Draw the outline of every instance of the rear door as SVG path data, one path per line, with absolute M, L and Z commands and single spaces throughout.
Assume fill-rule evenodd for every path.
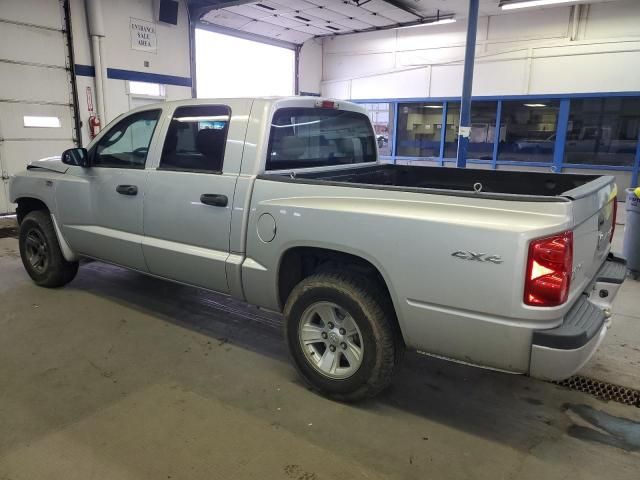
M 62 151 L 75 145 L 74 114 L 67 46 L 64 31 L 64 17 L 63 2 L 58 0 L 1 0 L 0 5 L 0 28 L 1 32 L 0 53 L 0 214 L 14 211 L 16 206 L 8 202 L 8 182 L 9 176 L 23 170 L 30 161 L 54 155 L 59 155 Z
M 201 104 L 176 107 L 168 124 L 161 156 L 157 167 L 149 172 L 148 186 L 144 199 L 144 255 L 151 273 L 156 275 L 220 292 L 229 292 L 225 268 L 229 252 L 230 228 L 233 197 L 238 176 L 250 103 L 244 99 L 220 104 Z

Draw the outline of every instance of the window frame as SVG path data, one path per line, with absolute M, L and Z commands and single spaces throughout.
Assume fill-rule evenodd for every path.
M 115 123 L 99 137 L 94 145 L 92 145 L 88 153 L 91 168 L 120 168 L 130 170 L 144 170 L 147 166 L 147 161 L 153 145 L 155 137 L 158 131 L 158 126 L 162 119 L 163 108 L 151 108 L 147 109 L 131 112 L 123 117 Z M 123 122 L 134 116 L 144 113 L 148 113 L 150 112 L 157 112 L 157 118 L 152 132 L 150 138 L 143 164 L 139 166 L 129 165 L 130 166 L 120 165 L 104 165 L 95 163 L 98 147 L 104 138 L 108 136 L 110 132 Z
M 224 167 L 227 143 L 229 138 L 229 131 L 231 126 L 232 114 L 232 110 L 231 106 L 223 104 L 191 104 L 189 105 L 180 105 L 175 107 L 171 113 L 171 117 L 168 121 L 166 128 L 165 127 L 164 140 L 161 146 L 158 163 L 156 170 L 161 171 L 165 171 L 182 172 L 203 174 L 222 175 L 224 171 Z M 180 109 L 185 108 L 202 107 L 221 107 L 226 109 L 228 113 L 228 119 L 224 138 L 222 154 L 222 161 L 220 165 L 220 170 L 196 169 L 162 166 L 162 159 L 164 151 L 164 147 L 168 139 L 168 133 L 175 116 Z

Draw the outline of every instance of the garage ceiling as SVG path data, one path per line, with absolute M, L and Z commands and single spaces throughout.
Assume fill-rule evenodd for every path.
M 203 23 L 296 44 L 300 44 L 313 37 L 352 33 L 417 23 L 426 20 L 432 20 L 440 16 L 455 16 L 458 20 L 466 17 L 468 6 L 468 0 L 270 0 L 230 2 L 223 0 L 190 0 L 190 6 L 193 16 Z M 480 0 L 480 15 L 496 15 L 504 13 L 499 7 L 499 0 Z M 594 3 L 604 0 L 587 0 L 582 3 Z

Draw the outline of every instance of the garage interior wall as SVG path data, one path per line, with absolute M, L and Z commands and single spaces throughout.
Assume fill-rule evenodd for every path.
M 638 137 L 640 113 L 640 3 L 636 0 L 619 0 L 585 5 L 526 10 L 479 19 L 473 91 L 475 109 L 487 111 L 478 121 L 485 125 L 486 141 L 478 140 L 476 153 L 470 152 L 470 167 L 575 172 L 591 172 L 596 169 L 616 176 L 622 198 L 626 187 L 637 184 L 640 156 Z M 455 158 L 455 136 L 462 83 L 466 19 L 458 19 L 457 23 L 399 29 L 323 38 L 322 95 L 365 103 L 370 111 L 378 133 L 384 136 L 384 141 L 379 140 L 380 152 L 392 161 L 452 166 Z M 530 105 L 531 128 L 516 141 L 509 138 L 510 119 L 518 123 L 527 113 L 516 106 Z M 434 120 L 424 120 L 428 111 Z
M 177 26 L 159 22 L 154 14 L 154 0 L 102 0 L 101 4 L 104 23 L 104 61 L 106 65 L 107 77 L 105 96 L 106 123 L 123 113 L 145 101 L 150 102 L 191 98 L 191 79 L 189 49 L 189 21 L 186 0 L 179 0 Z M 78 89 L 80 117 L 83 124 L 82 132 L 84 145 L 89 141 L 87 87 L 91 88 L 94 111 L 96 107 L 94 65 L 88 27 L 85 0 L 71 0 L 72 27 Z M 153 23 L 156 30 L 156 48 L 154 52 L 132 49 L 130 25 L 131 18 Z M 158 95 L 132 94 L 128 85 L 130 81 L 154 83 L 162 86 Z
M 599 92 L 605 85 L 608 91 L 640 91 L 640 2 L 635 0 L 622 1 L 524 11 L 479 19 L 473 90 L 475 96 Z M 455 23 L 330 37 L 323 40 L 323 70 L 322 95 L 347 99 L 453 97 L 461 94 L 466 18 Z

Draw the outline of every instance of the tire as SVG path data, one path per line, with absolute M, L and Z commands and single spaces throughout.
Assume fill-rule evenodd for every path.
M 70 262 L 66 261 L 61 251 L 52 220 L 50 214 L 43 210 L 36 210 L 25 216 L 20 225 L 19 236 L 19 246 L 22 262 L 28 274 L 37 285 L 50 288 L 56 288 L 65 285 L 74 279 L 78 270 L 78 262 Z
M 391 312 L 377 289 L 364 279 L 348 273 L 324 272 L 305 278 L 291 292 L 284 308 L 285 335 L 291 357 L 298 371 L 314 390 L 335 400 L 353 402 L 374 396 L 389 386 L 403 349 Z M 326 319 L 335 318 L 335 322 Z

